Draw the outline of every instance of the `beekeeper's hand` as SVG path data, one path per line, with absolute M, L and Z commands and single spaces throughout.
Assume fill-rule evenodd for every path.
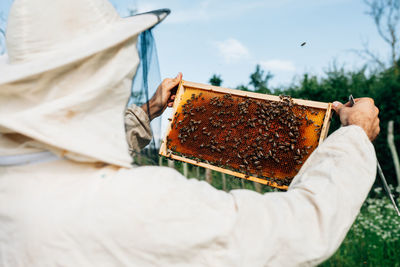
M 158 87 L 157 90 L 151 99 L 141 107 L 149 116 L 151 120 L 161 115 L 167 106 L 172 107 L 176 94 L 175 88 L 177 87 L 182 79 L 182 73 L 178 73 L 178 75 L 174 78 L 168 78 L 164 79 Z
M 339 102 L 335 101 L 333 104 L 333 108 L 340 118 L 341 122 L 343 126 L 352 125 L 357 125 L 361 127 L 365 132 L 371 141 L 376 138 L 380 131 L 378 114 L 379 112 L 378 108 L 374 104 L 374 100 L 371 98 L 356 98 L 353 107 L 349 102 L 343 105 Z

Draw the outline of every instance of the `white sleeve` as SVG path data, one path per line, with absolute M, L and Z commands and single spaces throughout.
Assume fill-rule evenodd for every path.
M 125 128 L 127 140 L 129 147 L 129 151 L 131 155 L 133 155 L 138 152 L 151 142 L 152 135 L 149 118 L 147 114 L 143 110 L 143 109 L 133 104 L 125 110 Z
M 241 259 L 244 266 L 291 266 L 316 265 L 331 256 L 340 245 L 356 217 L 374 181 L 376 173 L 376 158 L 374 148 L 363 130 L 357 126 L 347 126 L 340 129 L 327 138 L 312 154 L 293 181 L 287 192 L 269 193 L 262 195 L 250 191 L 242 190 L 232 191 L 237 207 L 237 223 L 233 232 L 240 248 L 242 255 Z

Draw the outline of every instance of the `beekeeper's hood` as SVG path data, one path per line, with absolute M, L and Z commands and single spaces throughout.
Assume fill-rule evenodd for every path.
M 130 93 L 131 82 L 139 61 L 136 48 L 137 35 L 156 24 L 168 15 L 169 10 L 161 10 L 121 19 L 110 3 L 106 0 L 15 0 L 9 15 L 6 37 L 7 54 L 0 59 L 0 134 L 23 136 L 32 140 L 31 143 L 74 160 L 94 162 L 99 161 L 127 167 L 131 164 L 124 129 L 123 113 Z

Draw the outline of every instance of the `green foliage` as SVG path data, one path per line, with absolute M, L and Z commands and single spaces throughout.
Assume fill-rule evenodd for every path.
M 269 70 L 266 74 L 264 70 L 262 70 L 260 65 L 256 65 L 256 68 L 254 72 L 250 76 L 250 82 L 246 85 L 239 85 L 236 89 L 247 91 L 253 91 L 259 93 L 266 93 L 270 94 L 271 92 L 268 85 L 269 81 L 273 78 L 273 76 Z
M 221 78 L 221 75 L 213 74 L 214 75 L 210 78 L 209 83 L 212 85 L 217 86 L 221 86 L 221 85 L 223 81 Z

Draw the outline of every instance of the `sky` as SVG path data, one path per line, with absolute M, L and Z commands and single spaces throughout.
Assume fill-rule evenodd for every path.
M 348 69 L 358 68 L 367 62 L 353 51 L 363 49 L 365 42 L 373 50 L 385 58 L 388 54 L 388 47 L 380 38 L 372 19 L 366 14 L 367 8 L 362 0 L 279 0 L 249 0 L 245 1 L 225 0 L 184 1 L 180 0 L 117 0 L 117 6 L 132 6 L 140 12 L 160 8 L 171 8 L 171 15 L 154 30 L 158 51 L 162 77 L 171 77 L 181 70 L 185 80 L 206 83 L 214 73 L 221 75 L 223 80 L 223 86 L 232 88 L 249 82 L 249 76 L 255 69 L 256 64 L 260 64 L 265 71 L 269 71 L 275 76 L 271 81 L 271 86 L 287 86 L 299 80 L 305 72 L 321 76 L 331 66 L 335 63 Z M 307 42 L 305 46 L 300 46 L 303 42 Z
M 297 82 L 305 72 L 321 76 L 335 61 L 337 65 L 350 69 L 358 68 L 367 61 L 358 56 L 353 50 L 361 50 L 366 42 L 370 48 L 385 58 L 389 53 L 388 47 L 379 37 L 372 19 L 366 14 L 367 8 L 362 0 L 279 0 L 197 0 L 110 0 L 121 14 L 126 15 L 128 9 L 136 9 L 139 13 L 160 8 L 171 8 L 171 15 L 154 29 L 162 78 L 175 76 L 178 72 L 182 72 L 185 80 L 206 83 L 213 74 L 221 75 L 224 87 L 234 88 L 241 84 L 246 85 L 249 81 L 249 76 L 255 69 L 257 63 L 266 71 L 270 71 L 274 76 L 269 85 L 276 87 L 284 87 Z M 12 0 L 0 0 L 0 11 L 5 18 Z M 307 42 L 305 46 L 300 46 L 303 42 Z

